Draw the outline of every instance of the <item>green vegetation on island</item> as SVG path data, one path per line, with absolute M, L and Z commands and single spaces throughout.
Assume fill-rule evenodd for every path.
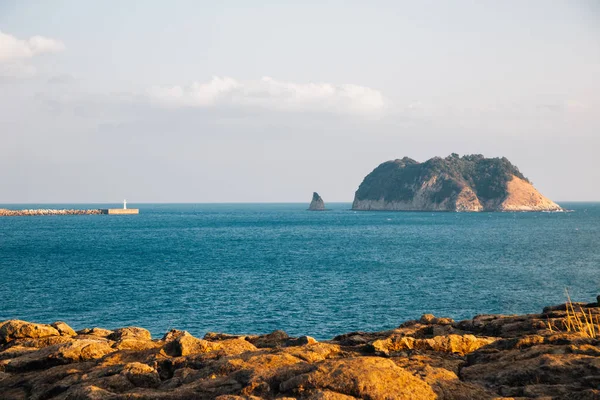
M 506 158 L 487 158 L 480 154 L 460 156 L 454 153 L 445 158 L 435 157 L 421 163 L 407 157 L 382 163 L 366 176 L 356 192 L 353 209 L 360 209 L 465 211 L 501 210 L 557 210 L 561 208 L 539 194 L 524 175 Z M 502 204 L 511 194 L 511 190 L 518 193 L 509 204 Z M 516 178 L 517 185 L 513 188 L 508 184 Z

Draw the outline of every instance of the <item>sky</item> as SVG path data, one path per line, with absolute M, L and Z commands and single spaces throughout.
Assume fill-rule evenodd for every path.
M 315 190 L 328 202 L 350 202 L 363 177 L 384 161 L 408 156 L 419 161 L 452 153 L 507 157 L 547 196 L 557 201 L 600 201 L 600 3 L 594 0 L 507 1 L 249 1 L 62 0 L 50 1 L 0 0 L 0 203 L 117 203 L 126 197 L 131 205 L 137 202 L 309 202 Z

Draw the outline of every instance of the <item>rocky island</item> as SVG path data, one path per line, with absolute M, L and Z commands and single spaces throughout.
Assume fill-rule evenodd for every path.
M 365 177 L 355 194 L 352 210 L 433 211 L 562 211 L 561 207 L 538 192 L 524 175 L 507 158 L 486 158 L 481 155 L 467 155 L 460 158 L 456 153 L 444 158 L 436 157 L 421 163 L 407 157 L 382 163 Z
M 320 195 L 316 192 L 314 192 L 313 195 L 312 200 L 309 206 L 308 210 L 311 211 L 324 211 L 325 209 L 325 205 L 323 200 Z
M 65 323 L 39 324 L 16 320 L 0 321 L 0 396 L 3 400 L 40 399 L 69 400 L 120 399 L 218 399 L 222 400 L 267 399 L 320 399 L 339 400 L 362 399 L 385 400 L 390 399 L 449 400 L 534 398 L 591 400 L 600 398 L 600 295 L 596 303 L 569 303 L 545 308 L 541 314 L 519 315 L 479 315 L 470 320 L 456 321 L 427 314 L 416 320 L 408 321 L 391 330 L 379 332 L 350 332 L 325 341 L 318 341 L 309 336 L 291 337 L 281 330 L 264 335 L 235 335 L 207 333 L 202 340 L 180 330 L 171 330 L 159 339 L 153 339 L 149 331 L 138 326 L 111 330 L 96 328 L 75 331 Z

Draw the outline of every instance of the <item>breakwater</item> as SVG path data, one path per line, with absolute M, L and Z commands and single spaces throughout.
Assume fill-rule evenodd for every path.
M 20 210 L 0 209 L 0 217 L 7 216 L 40 216 L 63 215 L 97 215 L 101 214 L 116 215 L 126 215 L 139 214 L 139 209 L 24 209 Z
M 26 209 L 20 210 L 0 209 L 0 216 L 33 216 L 56 215 L 91 215 L 102 214 L 102 210 L 98 209 L 42 209 Z

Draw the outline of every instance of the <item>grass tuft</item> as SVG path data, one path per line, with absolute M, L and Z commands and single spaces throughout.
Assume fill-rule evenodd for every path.
M 582 306 L 578 306 L 578 311 L 574 306 L 569 295 L 568 291 L 566 291 L 567 300 L 566 307 L 566 316 L 560 320 L 561 330 L 548 319 L 548 328 L 551 332 L 558 331 L 565 331 L 571 333 L 578 333 L 585 337 L 594 338 L 600 338 L 600 315 L 592 315 L 591 310 L 585 311 Z

